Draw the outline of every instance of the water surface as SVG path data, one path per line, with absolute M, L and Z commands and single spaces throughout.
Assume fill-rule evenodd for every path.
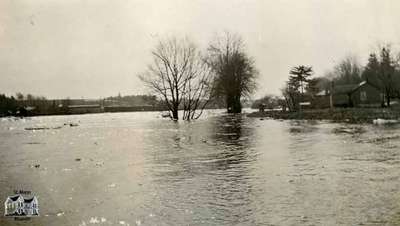
M 230 115 L 219 112 L 207 112 L 206 116 L 194 122 L 174 122 L 161 118 L 158 113 L 136 112 L 84 115 L 37 117 L 17 120 L 2 118 L 0 124 L 0 199 L 4 199 L 16 189 L 30 190 L 38 196 L 41 216 L 26 222 L 17 222 L 12 219 L 0 218 L 0 225 L 219 225 L 398 225 L 400 221 L 400 158 L 399 154 L 400 136 L 400 126 L 387 126 L 336 124 L 320 121 L 292 121 L 262 120 L 241 115 Z M 79 125 L 70 127 L 70 123 Z

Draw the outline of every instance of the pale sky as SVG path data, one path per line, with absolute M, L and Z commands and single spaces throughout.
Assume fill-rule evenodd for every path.
M 255 94 L 256 97 L 268 93 L 279 94 L 291 67 L 302 64 L 313 66 L 316 75 L 322 75 L 344 56 L 351 54 L 359 57 L 361 62 L 365 62 L 370 51 L 383 42 L 399 46 L 400 42 L 400 1 L 396 0 L 331 0 L 280 0 L 120 0 L 0 0 L 0 93 L 13 94 L 19 92 L 43 95 L 49 98 L 96 98 L 120 94 L 124 95 L 148 93 L 136 75 L 145 70 L 147 64 L 151 62 L 150 52 L 159 38 L 173 35 L 189 37 L 203 48 L 219 33 L 226 31 L 240 34 L 246 43 L 248 54 L 254 58 L 260 74 L 258 81 L 260 87 Z

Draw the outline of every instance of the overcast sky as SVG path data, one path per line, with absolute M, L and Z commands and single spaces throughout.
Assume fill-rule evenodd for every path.
M 260 73 L 258 90 L 255 96 L 271 93 L 277 94 L 287 78 L 289 69 L 294 65 L 304 64 L 313 66 L 316 75 L 322 75 L 344 56 L 351 54 L 359 57 L 361 62 L 365 62 L 369 52 L 382 42 L 391 43 L 396 47 L 400 42 L 400 1 L 356 0 L 339 1 L 335 0 L 294 0 L 290 1 L 264 0 L 91 0 L 0 0 L 0 93 L 13 94 L 19 92 L 43 95 L 49 98 L 79 97 L 94 98 L 116 95 L 120 92 L 122 95 L 146 93 L 142 83 L 137 79 L 137 74 L 144 71 L 151 59 L 150 52 L 159 37 L 175 35 L 189 37 L 203 47 L 218 33 L 229 31 L 241 34 L 246 44 L 249 55 L 253 56 Z

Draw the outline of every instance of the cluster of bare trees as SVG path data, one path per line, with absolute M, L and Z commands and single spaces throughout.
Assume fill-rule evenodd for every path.
M 171 114 L 171 118 L 175 120 L 179 120 L 179 110 L 183 110 L 182 119 L 187 120 L 198 119 L 207 105 L 212 99 L 221 98 L 225 98 L 228 112 L 236 113 L 241 112 L 241 97 L 250 93 L 254 90 L 256 71 L 253 60 L 245 54 L 243 42 L 239 36 L 226 33 L 224 37 L 219 37 L 216 42 L 210 44 L 208 51 L 203 52 L 198 49 L 195 44 L 186 38 L 182 39 L 175 38 L 175 37 L 160 41 L 154 50 L 152 51 L 153 61 L 148 67 L 147 71 L 140 75 L 140 79 L 159 96 L 161 97 Z
M 366 65 L 362 74 L 362 78 L 374 85 L 380 87 L 384 95 L 384 100 L 386 106 L 390 108 L 390 103 L 392 98 L 400 98 L 400 52 L 396 58 L 393 54 L 389 45 L 381 48 L 379 53 L 371 53 L 369 57 L 367 65 Z

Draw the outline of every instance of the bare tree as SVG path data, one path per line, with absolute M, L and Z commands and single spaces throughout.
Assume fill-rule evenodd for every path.
M 17 100 L 21 101 L 24 100 L 24 95 L 22 93 L 18 92 L 17 94 L 16 92 L 16 96 Z
M 161 97 L 167 107 L 172 114 L 172 119 L 179 120 L 178 110 L 183 108 L 183 120 L 198 119 L 211 98 L 212 73 L 211 69 L 203 59 L 201 53 L 192 42 L 187 39 L 170 38 L 159 42 L 155 49 L 152 51 L 153 63 L 149 65 L 147 71 L 139 76 L 142 81 L 157 94 Z
M 380 53 L 380 67 L 379 74 L 378 78 L 380 79 L 381 83 L 383 86 L 383 90 L 385 95 L 386 105 L 388 107 L 390 107 L 390 100 L 393 95 L 394 95 L 395 91 L 395 85 L 396 67 L 396 63 L 393 57 L 392 56 L 390 46 L 385 47 L 387 48 L 383 47 Z
M 362 67 L 359 63 L 357 57 L 352 55 L 349 55 L 340 61 L 334 68 L 333 72 L 332 72 L 334 76 L 333 80 L 336 85 L 338 85 L 359 84 L 362 80 Z
M 217 38 L 209 47 L 209 53 L 208 62 L 212 67 L 216 75 L 215 85 L 216 89 L 215 92 L 217 96 L 225 98 L 227 109 L 229 113 L 240 113 L 242 108 L 241 103 L 241 98 L 252 93 L 255 89 L 256 85 L 255 80 L 258 73 L 255 67 L 253 59 L 248 56 L 245 52 L 244 44 L 242 40 L 238 35 L 234 35 L 227 32 L 224 36 Z
M 379 54 L 371 53 L 369 57 L 368 62 L 361 76 L 370 83 L 380 88 L 384 95 L 384 97 L 382 100 L 382 106 L 384 106 L 386 100 L 386 106 L 390 108 L 390 102 L 391 98 L 400 96 L 400 89 L 399 85 L 400 81 L 400 74 L 399 59 L 393 56 L 390 45 L 384 45 L 380 50 Z
M 281 90 L 283 98 L 284 97 L 286 103 L 287 109 L 288 107 L 289 111 L 296 111 L 299 109 L 299 105 L 301 97 L 301 94 L 299 90 L 300 86 L 300 82 L 298 80 L 291 77 L 288 80 L 285 85 Z

